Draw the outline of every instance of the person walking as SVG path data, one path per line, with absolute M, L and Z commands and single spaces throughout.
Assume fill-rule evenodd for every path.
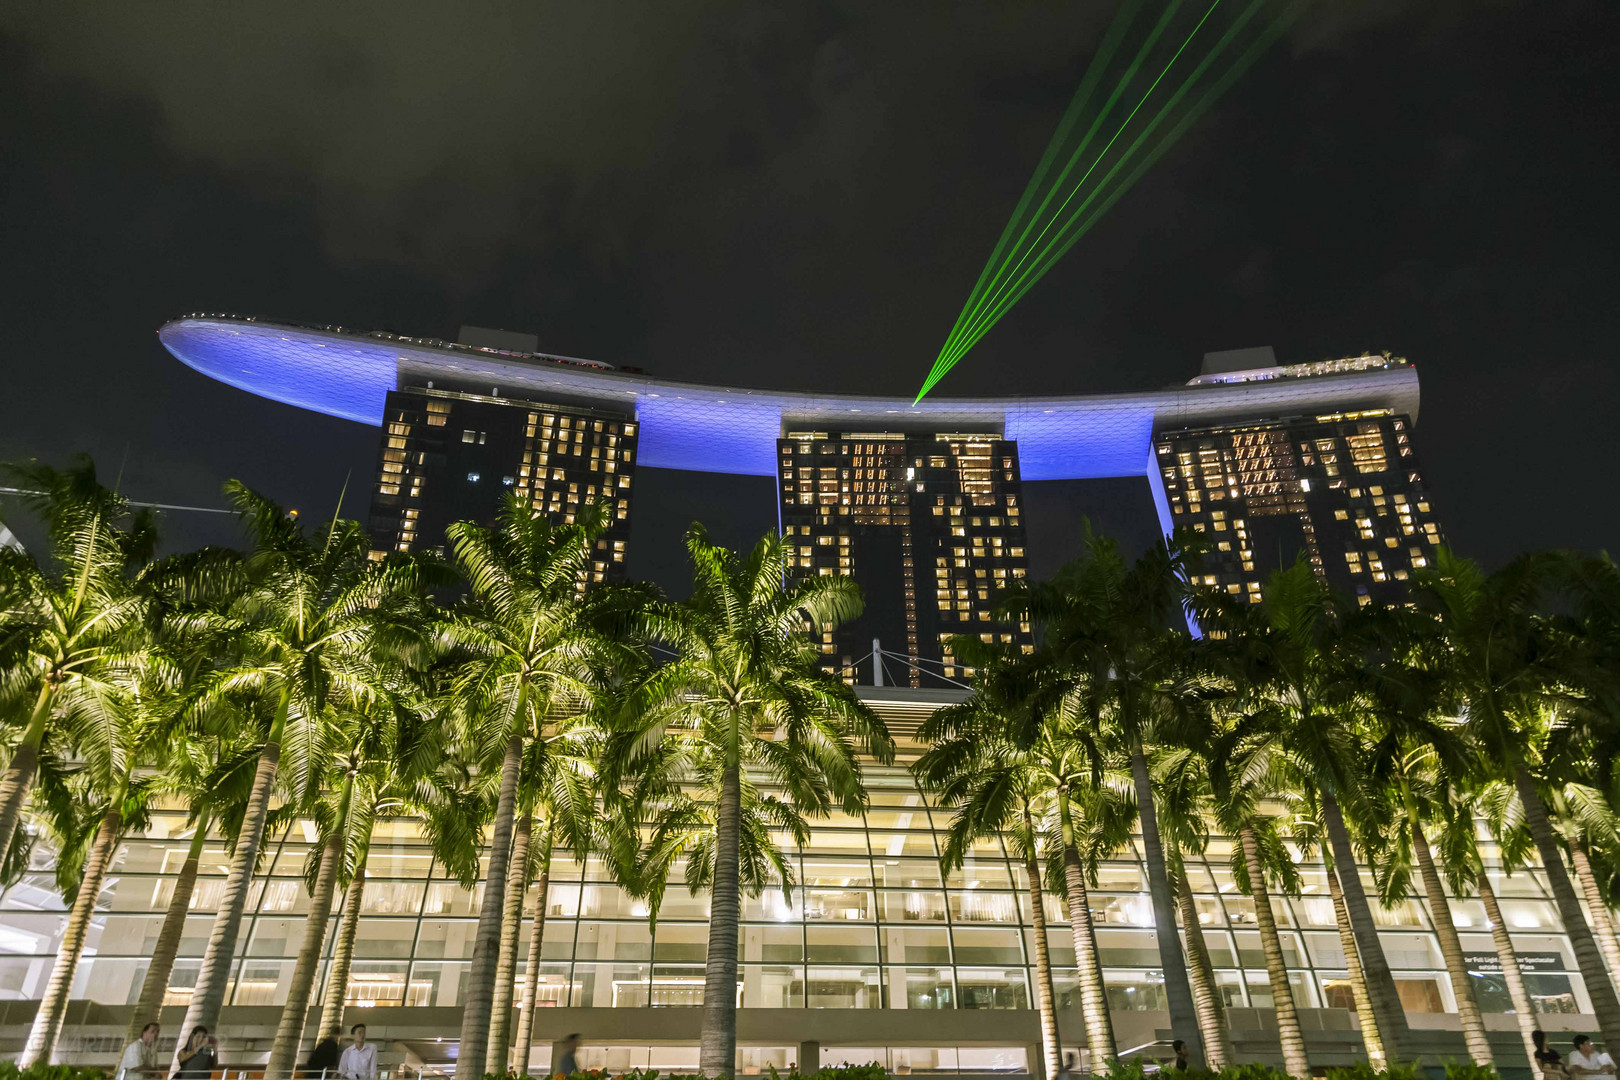
M 364 1024 L 357 1024 L 351 1029 L 352 1041 L 351 1045 L 345 1048 L 338 1065 L 338 1076 L 346 1080 L 376 1080 L 377 1072 L 377 1046 L 366 1041 L 367 1030 Z
M 577 1033 L 569 1033 L 559 1045 L 560 1053 L 553 1067 L 552 1072 L 567 1077 L 579 1071 L 577 1061 L 577 1052 L 580 1038 Z
M 126 1048 L 121 1058 L 117 1074 L 117 1080 L 140 1080 L 158 1075 L 162 1070 L 158 1060 L 156 1043 L 160 1032 L 160 1025 L 156 1022 L 149 1022 L 143 1028 L 140 1037 Z

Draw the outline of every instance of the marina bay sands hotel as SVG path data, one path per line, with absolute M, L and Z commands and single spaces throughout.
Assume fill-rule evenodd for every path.
M 206 375 L 258 395 L 381 428 L 369 523 L 377 553 L 442 546 L 446 524 L 491 518 L 504 492 L 517 492 L 560 521 L 590 502 L 606 505 L 610 522 L 589 577 L 598 582 L 623 575 L 631 538 L 638 466 L 776 478 L 778 518 L 802 574 L 848 574 L 862 585 L 868 601 L 863 617 L 820 641 L 826 667 L 852 683 L 947 687 L 967 677 L 945 645 L 958 633 L 1028 645 L 1029 629 L 992 620 L 993 597 L 1028 572 L 1024 481 L 1144 477 L 1163 531 L 1186 524 L 1208 535 L 1205 582 L 1258 601 L 1268 572 L 1303 555 L 1332 588 L 1366 602 L 1401 598 L 1410 569 L 1423 566 L 1441 537 L 1411 439 L 1420 403 L 1416 369 L 1381 354 L 1279 366 L 1269 348 L 1207 354 L 1202 372 L 1185 385 L 1139 393 L 1040 398 L 904 399 L 784 392 L 672 382 L 596 361 L 542 354 L 534 336 L 464 327 L 458 342 L 200 314 L 169 323 L 159 333 L 170 353 Z
M 159 330 L 168 351 L 207 376 L 270 399 L 382 427 L 369 523 L 377 553 L 442 546 L 449 522 L 490 519 L 505 492 L 516 492 L 561 521 L 592 501 L 607 505 L 611 523 L 589 576 L 597 582 L 622 576 L 629 551 L 638 466 L 776 477 L 776 509 L 801 573 L 853 575 L 868 595 L 865 615 L 820 640 L 827 667 L 851 682 L 943 687 L 967 677 L 945 645 L 960 633 L 1027 645 L 1030 630 L 990 619 L 995 594 L 1029 571 L 1022 483 L 1048 479 L 1145 478 L 1163 530 L 1186 524 L 1210 536 L 1205 581 L 1255 601 L 1277 563 L 1306 557 L 1330 587 L 1368 602 L 1401 598 L 1408 573 L 1428 560 L 1441 536 L 1413 447 L 1418 372 L 1402 359 L 1361 355 L 1319 363 L 1279 364 L 1268 348 L 1209 353 L 1197 379 L 1169 389 L 1080 397 L 907 400 L 683 384 L 585 359 L 546 355 L 531 336 L 464 326 L 458 342 L 228 316 L 190 316 Z

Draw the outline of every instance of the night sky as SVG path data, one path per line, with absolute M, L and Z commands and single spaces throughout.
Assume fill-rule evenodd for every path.
M 639 366 L 662 377 L 784 388 L 910 395 L 920 383 L 1073 91 L 1111 3 L 542 3 L 517 6 L 167 3 L 3 5 L 0 23 L 0 459 L 88 453 L 135 498 L 222 506 L 219 483 L 237 476 L 295 507 L 328 514 L 351 472 L 351 512 L 363 517 L 376 430 L 258 399 L 191 372 L 161 349 L 154 331 L 167 319 L 197 309 L 451 337 L 462 322 L 538 333 L 544 350 Z M 1284 363 L 1388 349 L 1416 361 L 1424 393 L 1416 443 L 1451 543 L 1492 566 L 1534 547 L 1608 547 L 1620 517 L 1615 491 L 1620 192 L 1620 6 L 1609 0 L 1318 0 L 1313 9 L 953 372 L 936 394 L 1077 393 L 1158 387 L 1192 377 L 1205 350 L 1272 344 Z M 677 536 L 693 516 L 736 544 L 774 525 L 771 482 L 648 472 L 638 484 L 632 570 L 676 588 L 683 574 Z M 1082 513 L 1142 543 L 1153 529 L 1144 488 L 1105 482 L 1031 485 L 1031 550 L 1037 575 L 1067 556 Z M 172 514 L 171 545 L 232 539 L 229 520 Z

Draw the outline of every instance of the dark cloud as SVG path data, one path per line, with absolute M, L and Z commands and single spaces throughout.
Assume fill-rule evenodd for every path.
M 443 334 L 464 321 L 539 332 L 545 347 L 693 379 L 906 393 L 918 384 L 1064 107 L 1109 12 L 1107 4 L 464 4 L 174 4 L 11 4 L 0 12 L 0 348 L 0 453 L 128 458 L 130 479 L 163 500 L 210 500 L 224 475 L 245 475 L 302 504 L 328 503 L 349 470 L 367 471 L 373 436 L 362 428 L 259 401 L 191 374 L 160 351 L 151 332 L 167 316 L 198 308 Z M 1591 494 L 1617 449 L 1606 403 L 1614 397 L 1616 107 L 1606 85 L 1616 67 L 1620 14 L 1599 0 L 1319 0 L 1294 29 L 951 374 L 943 393 L 1053 392 L 1152 386 L 1188 378 L 1203 350 L 1271 342 L 1291 361 L 1387 347 L 1418 360 L 1425 387 L 1419 443 L 1455 539 L 1492 562 L 1530 545 L 1606 545 L 1620 512 Z M 1067 530 L 1091 495 L 1050 499 Z

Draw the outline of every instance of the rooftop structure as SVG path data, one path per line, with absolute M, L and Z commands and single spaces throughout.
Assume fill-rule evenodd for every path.
M 1206 427 L 1250 419 L 1384 408 L 1415 422 L 1420 402 L 1416 369 L 1402 360 L 1382 357 L 1275 367 L 1249 380 L 1224 371 L 1220 379 L 1134 393 L 962 399 L 928 397 L 914 406 L 907 398 L 780 391 L 666 381 L 589 360 L 444 342 L 439 340 L 210 314 L 171 320 L 158 333 L 170 353 L 201 373 L 263 397 L 358 422 L 381 426 L 389 390 L 426 384 L 467 392 L 577 405 L 632 414 L 641 426 L 638 462 L 641 466 L 776 477 L 778 440 L 790 429 L 992 431 L 1017 444 L 1023 481 L 1157 475 L 1151 438 L 1156 429 Z

